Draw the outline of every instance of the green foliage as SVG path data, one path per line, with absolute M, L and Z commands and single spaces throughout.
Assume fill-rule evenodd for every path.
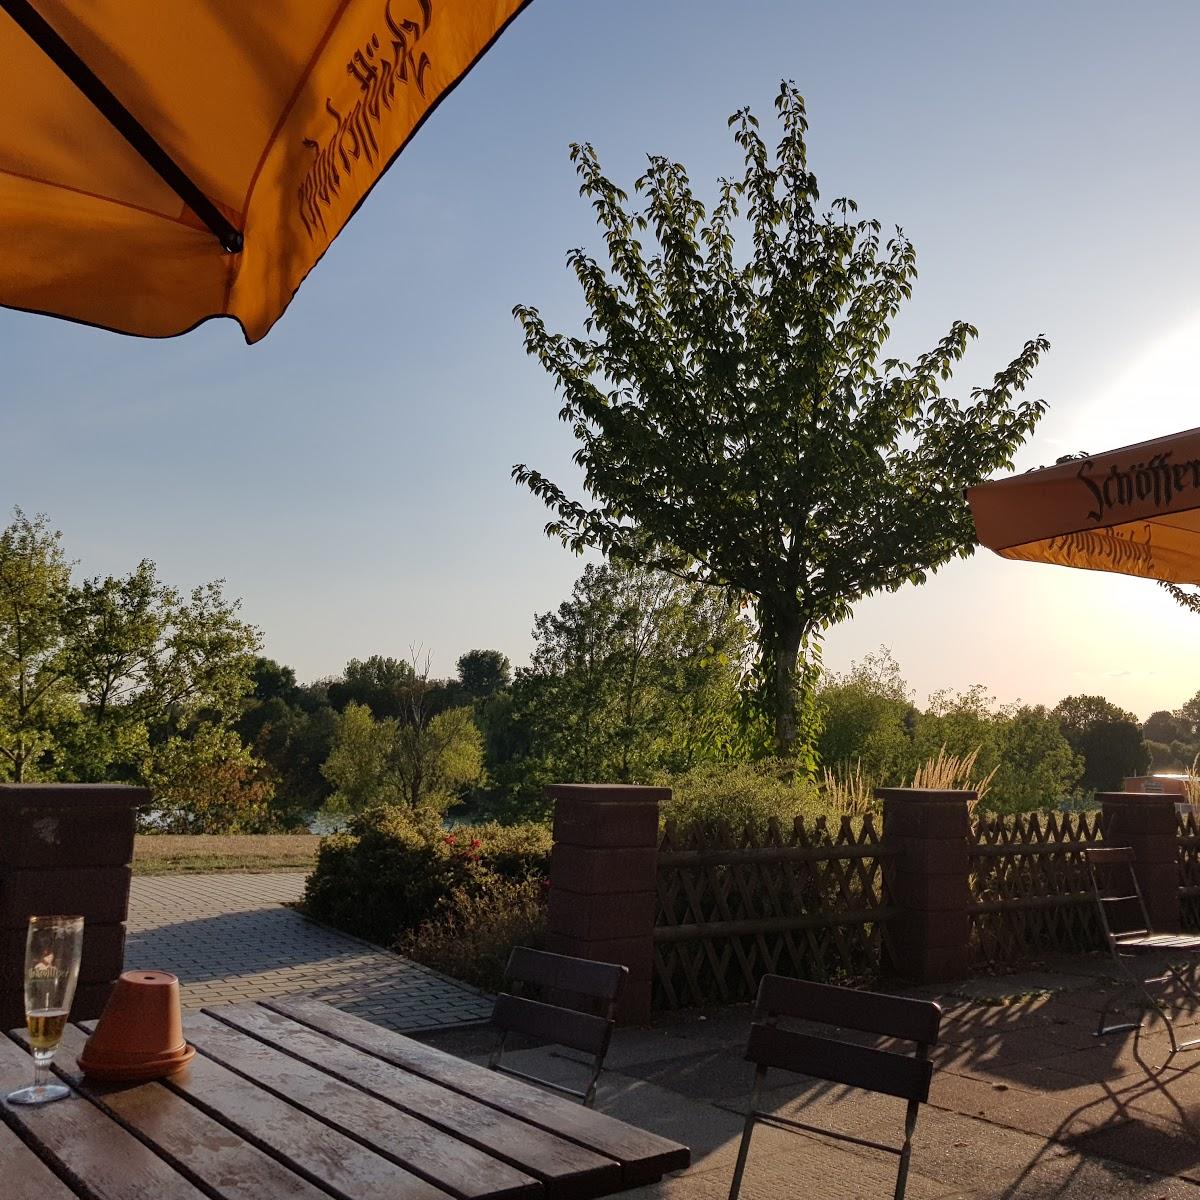
M 928 708 L 915 718 L 913 736 L 913 751 L 916 762 L 926 762 L 934 758 L 944 749 L 947 754 L 962 758 L 978 751 L 975 763 L 977 777 L 984 777 L 999 765 L 999 731 L 1004 719 L 996 708 L 996 702 L 982 685 L 976 685 L 962 692 L 945 689 L 930 695 Z
M 436 916 L 402 935 L 394 946 L 398 952 L 443 973 L 490 992 L 502 990 L 504 972 L 511 950 L 517 946 L 542 948 L 546 939 L 547 915 L 547 880 L 536 878 L 511 879 L 492 874 L 475 877 L 470 887 L 456 887 L 440 904 Z
M 422 713 L 397 726 L 391 761 L 405 801 L 412 807 L 431 803 L 442 809 L 457 801 L 465 789 L 481 783 L 484 777 L 482 736 L 469 707 L 460 707 L 429 715 Z
M 1196 692 L 1178 711 L 1175 715 L 1183 727 L 1179 735 L 1180 740 L 1188 741 L 1200 736 L 1200 692 Z
M 475 649 L 464 653 L 457 661 L 458 679 L 463 690 L 473 702 L 485 701 L 497 693 L 505 690 L 511 685 L 512 677 L 511 665 L 508 658 L 498 650 Z
M 1169 744 L 1175 741 L 1184 741 L 1190 738 L 1193 732 L 1192 725 L 1180 714 L 1163 710 L 1159 710 L 1152 713 L 1142 727 L 1143 736 L 1149 741 Z
M 58 533 L 50 530 L 43 516 L 30 520 L 17 508 L 13 522 L 0 535 L 0 769 L 14 780 L 142 781 L 161 792 L 162 819 L 177 829 L 212 830 L 223 820 L 242 828 L 263 828 L 274 822 L 263 813 L 274 786 L 262 766 L 230 731 L 249 689 L 260 634 L 238 617 L 238 604 L 224 598 L 221 582 L 207 583 L 185 594 L 159 581 L 152 562 L 144 561 L 127 576 L 96 577 L 73 583 Z
M 399 717 L 405 708 L 408 690 L 415 680 L 416 672 L 413 664 L 405 660 L 372 654 L 367 660 L 350 659 L 341 678 L 330 681 L 327 687 L 328 700 L 339 712 L 352 703 L 366 706 L 376 718 Z
M 243 740 L 271 769 L 277 781 L 276 793 L 271 807 L 278 821 L 287 828 L 301 827 L 331 794 L 332 788 L 321 771 L 331 750 L 339 716 L 330 706 L 301 707 L 307 702 L 290 703 L 278 695 L 264 701 L 250 701 L 236 727 Z
M 444 900 L 461 890 L 482 896 L 495 878 L 518 880 L 548 874 L 550 835 L 546 827 L 463 826 L 448 833 L 435 813 L 402 806 L 373 808 L 352 818 L 347 831 L 323 839 L 315 869 L 306 884 L 304 903 L 309 915 L 347 931 L 385 945 L 439 915 Z
M 337 718 L 332 745 L 321 771 L 334 789 L 329 805 L 333 810 L 357 812 L 376 805 L 397 804 L 400 799 L 399 783 L 390 767 L 397 723 L 394 717 L 376 721 L 367 705 L 350 702 Z
M 1146 738 L 1145 744 L 1150 757 L 1149 769 L 1150 773 L 1177 771 L 1181 770 L 1186 765 L 1183 756 L 1176 753 L 1171 745 Z
M 141 778 L 154 794 L 154 806 L 151 827 L 155 832 L 179 834 L 266 833 L 277 827 L 270 806 L 275 786 L 266 769 L 243 745 L 234 731 L 211 725 L 202 725 L 187 738 L 174 736 L 150 749 L 140 769 Z
M 786 825 L 799 815 L 808 819 L 827 814 L 815 783 L 795 773 L 790 760 L 767 759 L 732 763 L 707 763 L 675 776 L 661 776 L 656 782 L 672 789 L 671 799 L 661 809 L 661 819 L 674 821 L 681 826 L 727 821 L 735 828 L 751 825 L 760 827 L 775 818 Z
M 1072 749 L 1084 760 L 1083 789 L 1104 791 L 1121 790 L 1124 777 L 1144 774 L 1149 764 L 1150 756 L 1136 717 L 1099 696 L 1078 695 L 1064 698 L 1052 711 Z
M 1041 707 L 1017 706 L 999 707 L 980 685 L 959 693 L 945 690 L 932 695 L 924 712 L 910 704 L 908 689 L 886 646 L 843 676 L 828 676 L 819 693 L 825 723 L 819 745 L 823 762 L 840 774 L 857 769 L 876 786 L 910 786 L 919 765 L 942 757 L 962 759 L 975 755 L 971 777 L 981 779 L 995 772 L 981 805 L 985 810 L 1014 811 L 1053 807 L 1074 797 L 1084 766 L 1061 732 L 1057 719 Z
M 1044 706 L 1026 706 L 1007 713 L 996 729 L 997 768 L 983 806 L 994 811 L 1023 811 L 1042 808 L 1057 808 L 1060 803 L 1071 799 L 1083 775 L 1084 764 L 1064 737 L 1056 720 Z
M 829 766 L 858 764 L 866 777 L 886 783 L 894 783 L 910 777 L 917 764 L 912 731 L 919 714 L 909 699 L 909 692 L 897 665 L 886 647 L 853 666 L 844 676 L 827 675 L 817 693 L 822 726 L 817 746 L 821 762 Z
M 866 595 L 923 579 L 951 558 L 972 553 L 975 532 L 962 491 L 1010 462 L 1043 413 L 1041 402 L 1014 403 L 1048 344 L 1041 336 L 1026 343 L 1018 357 L 964 403 L 941 392 L 977 330 L 957 320 L 938 344 L 909 364 L 880 356 L 916 273 L 914 248 L 899 230 L 884 243 L 879 222 L 858 219 L 853 201 L 839 199 L 821 212 L 816 179 L 808 169 L 804 102 L 792 84 L 783 84 L 776 105 L 782 131 L 773 159 L 748 109 L 730 118 L 745 165 L 739 178 L 722 180 L 711 215 L 697 198 L 683 166 L 656 155 L 634 186 L 643 208 L 604 175 L 592 145 L 573 145 L 571 155 L 606 242 L 607 266 L 579 248 L 567 255 L 589 310 L 583 337 L 550 332 L 536 307 L 516 306 L 527 352 L 541 362 L 562 395 L 561 418 L 572 427 L 589 500 L 581 503 L 536 469 L 520 463 L 512 473 L 553 512 L 546 531 L 575 551 L 594 546 L 608 557 L 681 573 L 727 589 L 750 605 L 756 619 L 758 665 L 748 678 L 750 699 L 766 709 L 778 753 L 790 755 L 816 728 L 800 729 L 813 672 L 796 672 L 801 654 Z
M 536 617 L 531 665 L 517 673 L 503 735 L 517 756 L 499 778 L 539 804 L 541 786 L 548 782 L 645 781 L 657 772 L 685 770 L 697 762 L 730 756 L 737 748 L 736 698 L 747 633 L 744 621 L 720 593 L 642 568 L 614 564 L 587 566 L 569 598 L 555 611 Z
M 419 712 L 416 719 L 406 721 L 396 718 L 376 720 L 366 706 L 351 702 L 337 719 L 331 749 L 321 771 L 335 789 L 328 806 L 335 811 L 359 811 L 376 805 L 405 804 L 412 808 L 444 809 L 454 802 L 462 788 L 480 782 L 483 768 L 483 740 L 469 708 L 451 709 L 432 716 Z
M 32 519 L 16 508 L 13 523 L 0 534 L 0 767 L 4 777 L 19 782 L 55 776 L 61 730 L 80 721 L 78 696 L 70 678 L 70 657 L 65 642 L 68 609 L 71 603 L 70 568 L 62 553 L 60 533 L 50 529 L 43 515 Z

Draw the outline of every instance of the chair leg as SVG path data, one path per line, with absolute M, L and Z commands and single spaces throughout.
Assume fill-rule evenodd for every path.
M 1141 978 L 1139 974 L 1133 971 L 1120 956 L 1114 954 L 1114 961 L 1127 981 L 1127 986 L 1141 993 L 1151 1009 L 1163 1015 L 1161 1007 L 1147 988 L 1147 981 Z M 1114 1033 L 1140 1030 L 1145 1018 L 1141 1018 L 1136 1022 L 1125 1022 L 1108 1026 L 1104 1023 L 1111 1006 L 1106 1001 L 1101 1011 L 1094 1035 L 1098 1037 Z M 1167 1019 L 1169 1035 L 1174 1044 L 1174 1034 Z
M 501 1032 L 489 1056 L 487 1067 L 494 1070 L 498 1068 L 505 1045 L 507 1037 L 507 1030 Z
M 759 1066 L 756 1071 L 755 1081 L 748 1107 L 747 1114 L 728 1200 L 737 1200 L 741 1187 L 758 1106 L 762 1083 L 766 1073 L 765 1066 Z
M 1200 997 L 1195 986 L 1195 974 L 1197 963 L 1194 959 L 1189 962 L 1186 970 L 1177 965 L 1168 966 L 1168 971 L 1197 1005 L 1200 1005 Z
M 1178 1042 L 1174 1030 L 1173 1021 L 1164 1013 L 1172 1048 L 1172 1056 L 1180 1051 L 1200 1048 L 1200 1039 L 1193 1039 L 1186 1042 Z M 1200 997 L 1182 970 L 1178 966 L 1170 965 L 1167 969 L 1168 974 L 1177 981 L 1196 1003 L 1200 1005 Z M 1191 967 L 1191 972 L 1195 970 L 1194 962 Z
M 590 1108 L 594 1107 L 597 1088 L 603 1065 L 603 1058 L 597 1054 L 593 1069 L 583 1102 L 584 1106 Z
M 905 1194 L 911 1154 L 911 1143 L 920 1107 L 918 1101 L 912 1099 L 907 1106 L 905 1124 L 905 1135 L 900 1157 L 896 1184 L 893 1200 L 903 1200 Z

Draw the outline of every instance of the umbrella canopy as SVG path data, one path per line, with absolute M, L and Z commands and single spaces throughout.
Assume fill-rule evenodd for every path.
M 0 0 L 0 294 L 0 304 L 148 336 L 176 335 L 217 314 L 237 318 L 251 343 L 267 334 L 305 276 L 425 118 L 529 0 L 33 0 Z M 397 238 L 419 236 L 419 230 L 397 229 Z
M 1007 558 L 1122 573 L 1180 584 L 1200 582 L 1200 428 L 988 483 L 967 490 L 980 543 Z

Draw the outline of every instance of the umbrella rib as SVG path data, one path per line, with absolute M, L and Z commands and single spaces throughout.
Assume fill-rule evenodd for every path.
M 213 233 L 227 252 L 236 253 L 243 248 L 243 235 L 225 216 L 183 169 L 107 87 L 50 24 L 25 0 L 0 0 L 0 6 L 109 122 L 126 141 Z

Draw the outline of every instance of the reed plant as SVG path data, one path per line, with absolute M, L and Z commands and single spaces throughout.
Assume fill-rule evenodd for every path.
M 975 792 L 975 798 L 969 806 L 972 812 L 985 795 L 995 776 L 998 767 L 994 767 L 988 774 L 972 781 L 981 746 L 964 755 L 949 754 L 944 743 L 936 755 L 922 763 L 916 768 L 911 787 L 926 790 L 969 790 Z

